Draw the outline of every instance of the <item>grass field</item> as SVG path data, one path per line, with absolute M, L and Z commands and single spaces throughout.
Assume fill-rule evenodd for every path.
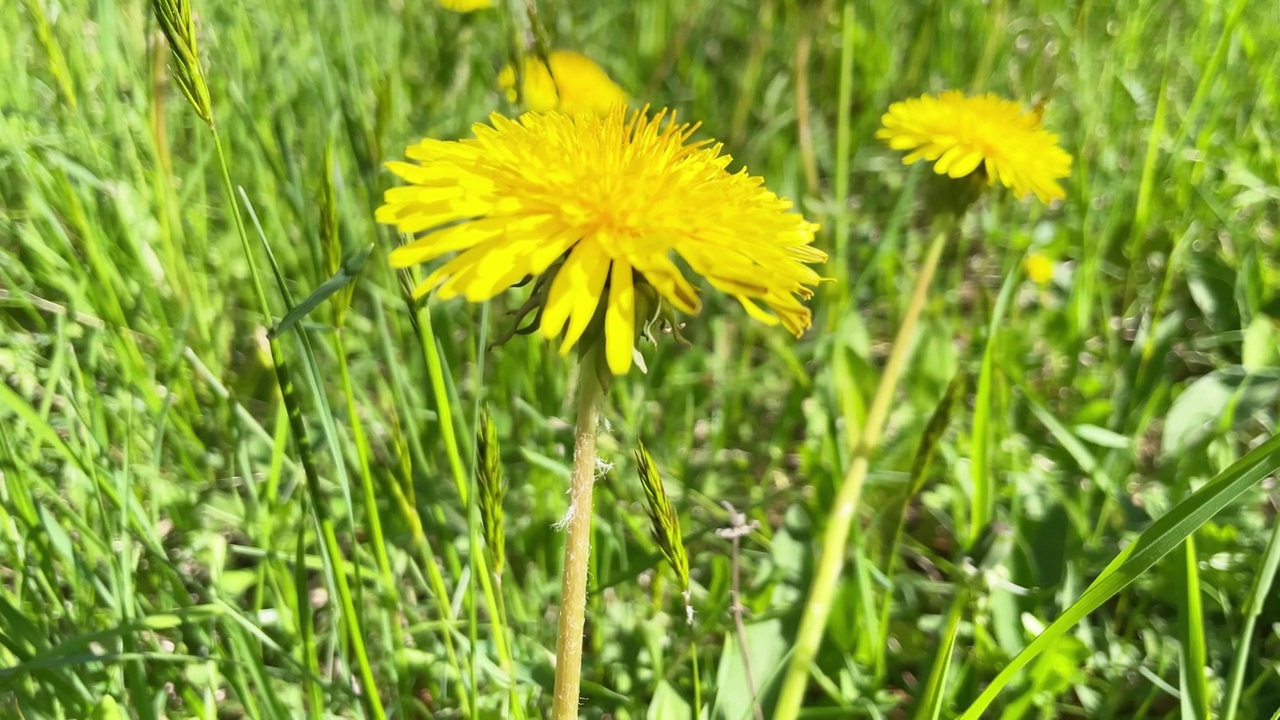
M 873 137 L 890 102 L 937 90 L 993 91 L 1029 107 L 1046 98 L 1045 122 L 1075 159 L 1065 201 L 1048 206 L 988 192 L 946 246 L 860 500 L 825 636 L 804 686 L 803 718 L 1264 718 L 1280 715 L 1279 525 L 1280 293 L 1280 3 L 1242 0 L 864 2 L 604 0 L 536 3 L 542 42 L 592 57 L 640 104 L 672 107 L 823 228 L 817 243 L 830 254 L 804 339 L 752 321 L 733 299 L 710 292 L 677 341 L 641 345 L 648 369 L 613 380 L 604 408 L 589 581 L 581 715 L 591 718 L 695 718 L 772 718 L 832 508 L 930 239 L 919 201 L 927 174 Z M 545 717 L 551 706 L 565 513 L 574 439 L 574 362 L 536 334 L 487 347 L 510 329 L 520 290 L 486 304 L 411 300 L 386 255 L 401 239 L 373 217 L 392 176 L 381 167 L 423 137 L 458 139 L 494 111 L 516 114 L 495 82 L 529 19 L 521 2 L 461 15 L 424 0 L 373 3 L 192 0 L 216 138 L 183 95 L 151 5 L 141 0 L 4 0 L 0 15 L 0 716 L 22 718 Z M 692 577 L 690 626 L 679 584 L 654 540 L 633 448 L 647 446 L 678 514 Z M 326 300 L 270 343 L 267 331 L 332 276 L 325 238 L 349 259 L 371 246 L 340 329 Z M 487 406 L 506 483 L 501 573 L 476 466 L 476 431 Z M 274 366 L 284 361 L 298 418 L 288 418 Z

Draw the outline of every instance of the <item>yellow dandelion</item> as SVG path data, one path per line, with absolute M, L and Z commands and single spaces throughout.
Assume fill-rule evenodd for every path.
M 1028 276 L 1034 283 L 1042 286 L 1047 284 L 1052 280 L 1054 272 L 1054 261 L 1042 253 L 1034 252 L 1028 255 L 1024 262 L 1024 268 Z
M 604 113 L 617 104 L 624 104 L 629 100 L 624 90 L 613 81 L 601 67 L 589 58 L 576 52 L 557 50 L 548 54 L 546 64 L 534 55 L 525 56 L 523 63 L 522 92 L 517 95 L 515 69 L 508 64 L 498 75 L 498 85 L 504 89 L 510 103 L 521 99 L 528 110 L 538 112 L 557 110 L 569 113 L 583 112 Z
M 1066 196 L 1058 180 L 1069 176 L 1072 157 L 1058 145 L 1058 137 L 1042 128 L 1040 108 L 1027 112 L 1015 103 L 991 94 L 968 98 L 958 91 L 947 91 L 937 97 L 927 95 L 892 104 L 882 118 L 883 127 L 876 134 L 893 149 L 910 151 L 903 163 L 910 164 L 922 159 L 933 162 L 935 173 L 953 178 L 965 177 L 982 168 L 990 186 L 998 181 L 1021 198 L 1032 192 L 1044 203 Z
M 489 8 L 494 6 L 494 0 L 438 0 L 440 6 L 447 10 L 460 13 L 469 13 L 481 9 Z
M 618 104 L 607 114 L 526 113 L 516 121 L 493 113 L 488 124 L 475 124 L 474 137 L 453 142 L 429 139 L 407 148 L 408 162 L 388 162 L 389 169 L 410 184 L 388 190 L 376 219 L 420 238 L 391 252 L 391 263 L 399 268 L 425 263 L 451 253 L 460 253 L 430 274 L 415 288 L 418 297 L 435 290 L 442 300 L 461 295 L 473 302 L 483 302 L 528 278 L 545 274 L 539 329 L 548 340 L 563 334 L 560 351 L 566 355 L 592 325 L 601 305 L 606 360 L 617 376 L 631 368 L 638 317 L 645 324 L 652 311 L 636 298 L 658 297 L 680 312 L 695 314 L 701 300 L 672 255 L 715 288 L 735 297 L 752 317 L 769 324 L 780 322 L 798 337 L 811 325 L 810 310 L 800 301 L 809 298 L 820 277 L 808 264 L 824 262 L 827 256 L 811 246 L 816 228 L 747 171 L 727 172 L 730 159 L 711 141 L 688 142 L 697 125 L 677 124 L 674 113 L 629 112 Z

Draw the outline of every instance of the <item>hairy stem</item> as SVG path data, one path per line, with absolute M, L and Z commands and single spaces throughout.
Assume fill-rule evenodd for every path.
M 596 441 L 599 405 L 604 391 L 597 377 L 595 363 L 588 358 L 582 364 L 579 377 L 578 400 L 570 506 L 564 522 L 566 538 L 558 635 L 554 703 L 552 717 L 556 720 L 571 720 L 578 717 L 578 708 L 592 515 L 592 499 L 597 460 Z
M 878 445 L 900 377 L 905 366 L 912 334 L 915 330 L 948 235 L 948 223 L 936 230 L 877 388 L 859 439 L 852 451 L 851 463 L 840 487 L 825 532 L 817 568 L 777 705 L 776 720 L 794 720 L 798 715 L 807 685 L 811 663 L 820 646 L 843 567 L 847 541 L 869 465 L 870 457 Z

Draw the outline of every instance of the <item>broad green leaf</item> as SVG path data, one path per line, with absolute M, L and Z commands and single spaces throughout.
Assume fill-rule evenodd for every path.
M 1276 391 L 1280 388 L 1280 378 L 1266 375 L 1249 375 L 1237 368 L 1214 371 L 1194 381 L 1174 400 L 1165 420 L 1162 441 L 1162 454 L 1171 457 L 1181 452 L 1215 430 L 1224 430 L 1234 425 L 1236 419 L 1249 416 L 1256 409 L 1273 404 Z
M 1099 447 L 1122 450 L 1129 449 L 1133 444 L 1131 438 L 1103 427 L 1091 424 L 1082 424 L 1072 427 L 1073 432 L 1079 439 Z
M 1280 334 L 1277 330 L 1277 321 L 1264 314 L 1257 314 L 1245 329 L 1242 346 L 1242 366 L 1249 372 L 1265 371 L 1280 365 Z
M 690 720 L 693 716 L 692 707 L 667 680 L 661 680 L 649 705 L 646 715 L 646 720 Z
M 712 716 L 718 720 L 741 720 L 752 717 L 752 689 L 743 660 L 743 654 L 735 633 L 731 631 L 726 634 L 716 680 L 716 696 Z M 761 695 L 781 667 L 790 650 L 789 644 L 781 620 L 773 619 L 768 621 L 746 624 L 745 629 L 745 641 L 751 666 L 750 680 L 754 680 L 756 693 Z M 760 697 L 755 699 L 765 707 L 769 705 Z
M 114 697 L 107 695 L 100 700 L 93 710 L 90 716 L 90 720 L 120 720 L 124 717 L 121 713 L 118 705 Z

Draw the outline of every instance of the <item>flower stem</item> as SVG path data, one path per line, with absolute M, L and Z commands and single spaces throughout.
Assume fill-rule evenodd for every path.
M 589 356 L 582 361 L 579 378 L 578 401 L 570 505 L 565 521 L 566 539 L 558 636 L 554 702 L 552 717 L 556 720 L 572 720 L 578 717 L 578 708 L 590 543 L 593 487 L 596 469 L 596 442 L 599 407 L 603 392 L 594 363 Z
M 782 686 L 775 715 L 775 720 L 796 720 L 808 682 L 810 665 L 820 646 L 842 570 L 847 540 L 869 467 L 869 458 L 878 445 L 899 380 L 905 365 L 910 344 L 949 233 L 949 222 L 937 227 L 883 372 L 858 441 L 852 450 L 851 462 L 837 495 L 825 532 L 816 574 L 813 580 L 791 659 Z

